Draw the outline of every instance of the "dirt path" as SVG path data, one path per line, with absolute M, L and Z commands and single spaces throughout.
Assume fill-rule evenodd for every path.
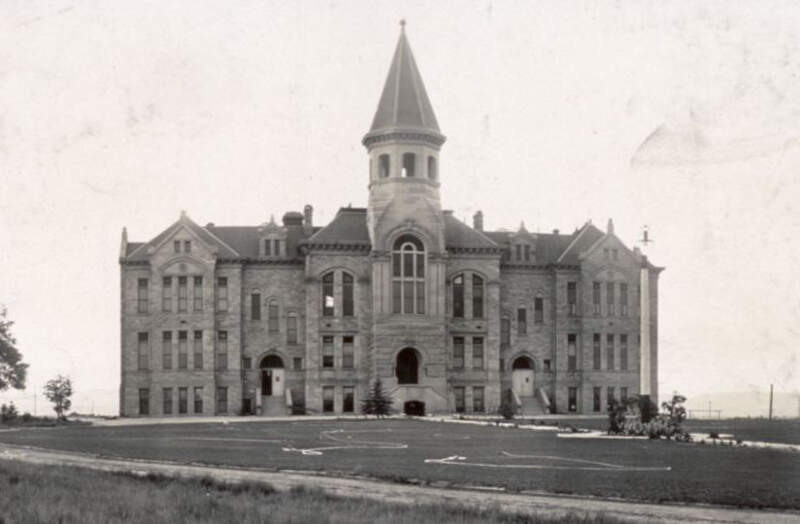
M 21 461 L 34 464 L 75 466 L 104 471 L 147 473 L 157 473 L 178 477 L 209 477 L 228 482 L 248 481 L 267 482 L 279 490 L 288 490 L 296 486 L 315 487 L 337 496 L 374 499 L 383 502 L 409 504 L 436 504 L 444 502 L 481 508 L 498 507 L 506 511 L 526 514 L 543 513 L 554 516 L 572 513 L 603 513 L 634 522 L 648 522 L 669 523 L 677 522 L 750 523 L 779 524 L 800 522 L 800 513 L 731 509 L 715 507 L 682 505 L 662 505 L 587 498 L 533 494 L 511 494 L 500 491 L 464 490 L 396 484 L 366 480 L 328 477 L 299 472 L 284 471 L 278 472 L 145 461 L 102 458 L 87 454 L 72 453 L 0 444 L 0 459 Z

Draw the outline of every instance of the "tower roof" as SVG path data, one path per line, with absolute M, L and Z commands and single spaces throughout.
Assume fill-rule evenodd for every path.
M 394 133 L 413 133 L 426 135 L 438 145 L 444 142 L 445 137 L 440 133 L 438 123 L 405 33 L 404 22 L 400 22 L 402 29 L 388 74 L 370 130 L 364 138 L 364 144 L 369 145 L 370 139 Z

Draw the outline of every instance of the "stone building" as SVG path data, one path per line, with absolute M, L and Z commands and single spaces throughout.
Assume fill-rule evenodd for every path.
M 476 213 L 471 227 L 441 208 L 439 156 L 445 142 L 404 32 L 401 33 L 372 125 L 362 141 L 370 160 L 368 208 L 342 208 L 328 225 L 314 226 L 312 206 L 257 226 L 235 227 L 196 224 L 184 213 L 158 236 L 145 243 L 129 242 L 123 229 L 121 248 L 121 416 L 320 413 L 357 413 L 371 383 L 379 376 L 398 409 L 409 413 L 494 412 L 507 401 L 530 415 L 547 411 L 587 413 L 604 411 L 607 400 L 637 394 L 647 378 L 654 397 L 657 384 L 657 268 L 615 236 L 611 220 L 604 232 L 588 222 L 572 232 L 484 231 L 482 212 Z M 640 348 L 649 342 L 649 359 L 640 359 Z M 641 304 L 648 304 L 649 320 L 641 312 Z

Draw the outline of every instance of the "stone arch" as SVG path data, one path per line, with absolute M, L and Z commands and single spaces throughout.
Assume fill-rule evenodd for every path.
M 510 370 L 521 369 L 525 369 L 536 370 L 535 360 L 529 352 L 523 351 L 524 352 L 519 352 L 513 355 L 508 359 L 506 364 Z
M 402 349 L 395 355 L 395 374 L 399 384 L 419 384 L 420 369 L 422 362 L 421 354 L 413 347 L 408 346 Z

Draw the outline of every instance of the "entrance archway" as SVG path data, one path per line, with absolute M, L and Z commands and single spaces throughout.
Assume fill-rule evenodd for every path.
M 398 380 L 398 384 L 418 384 L 418 376 L 419 358 L 417 352 L 414 348 L 406 348 L 398 353 L 396 360 L 396 375 Z
M 404 403 L 404 412 L 406 415 L 419 416 L 425 416 L 425 403 L 421 401 L 412 400 Z
M 259 367 L 261 370 L 261 394 L 264 396 L 284 396 L 284 365 L 282 359 L 277 355 L 268 355 L 261 360 Z
M 512 366 L 512 387 L 519 397 L 532 397 L 534 394 L 534 365 L 532 360 L 526 356 L 520 356 L 513 361 Z

